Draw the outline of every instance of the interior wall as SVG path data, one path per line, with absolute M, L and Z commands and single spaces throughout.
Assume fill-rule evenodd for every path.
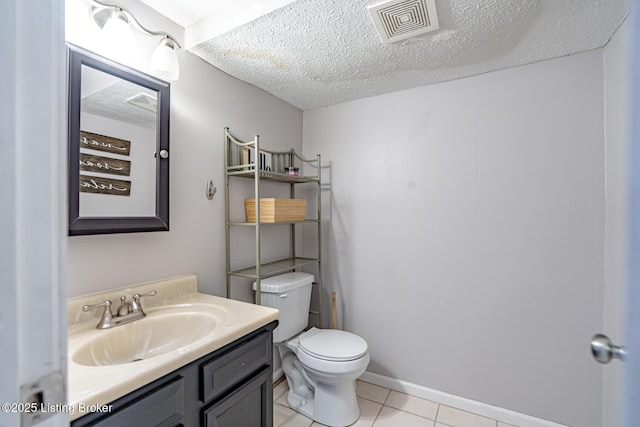
M 627 265 L 628 231 L 628 167 L 630 130 L 629 123 L 631 74 L 629 64 L 630 48 L 631 20 L 627 19 L 616 33 L 604 50 L 605 126 L 606 161 L 606 215 L 604 314 L 604 332 L 617 345 L 626 345 L 625 337 Z M 622 426 L 622 393 L 624 369 L 622 363 L 615 361 L 603 367 L 603 426 Z
M 181 70 L 180 80 L 171 83 L 170 152 L 170 232 L 141 233 L 68 237 L 68 291 L 70 297 L 91 293 L 190 272 L 198 274 L 200 291 L 225 296 L 225 260 L 223 142 L 223 127 L 228 126 L 239 137 L 249 139 L 260 133 L 262 146 L 277 150 L 302 149 L 302 115 L 301 111 L 263 91 L 223 73 L 181 49 L 178 53 Z M 101 41 L 96 33 L 97 29 L 87 23 L 87 3 L 83 0 L 67 0 L 67 40 L 90 50 L 99 51 Z M 122 2 L 126 8 L 133 11 L 142 24 L 154 29 L 176 31 L 174 24 L 135 1 Z M 137 34 L 139 46 L 133 56 L 137 67 L 145 72 L 157 40 Z M 239 183 L 231 200 L 234 210 L 242 213 L 244 196 L 250 194 L 250 186 Z M 254 246 L 250 236 L 240 236 L 236 249 L 249 254 Z M 205 197 L 205 185 L 210 178 L 219 190 L 212 201 Z M 277 251 L 288 252 L 285 246 L 275 244 L 264 249 L 265 256 L 280 256 Z M 248 299 L 251 295 L 248 284 L 239 283 L 238 297 Z
M 325 273 L 326 294 L 337 290 L 339 305 L 339 325 L 367 339 L 371 356 L 369 371 L 567 425 L 599 426 L 602 419 L 602 368 L 592 361 L 587 345 L 594 332 L 603 328 L 604 188 L 603 64 L 600 50 L 458 80 L 304 112 L 304 149 L 307 154 L 321 153 L 330 166 L 325 174 L 330 182 L 324 206 L 329 208 L 324 226 Z

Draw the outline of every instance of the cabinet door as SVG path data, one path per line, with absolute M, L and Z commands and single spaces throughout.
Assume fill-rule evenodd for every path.
M 143 387 L 113 404 L 113 412 L 102 417 L 97 412 L 76 420 L 72 423 L 73 427 L 89 426 L 112 427 L 169 427 L 180 426 L 185 412 L 184 391 L 184 380 L 180 375 L 169 379 L 159 386 L 151 387 Z
M 236 348 L 202 365 L 202 402 L 210 402 L 215 398 L 223 394 L 232 387 L 259 370 L 264 366 L 272 363 L 273 345 L 272 334 L 268 331 L 264 331 L 247 342 Z
M 204 427 L 273 427 L 273 411 L 271 369 L 267 367 L 228 395 L 204 411 Z

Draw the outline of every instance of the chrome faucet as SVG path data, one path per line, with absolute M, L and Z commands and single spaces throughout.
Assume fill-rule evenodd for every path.
M 86 312 L 100 307 L 104 307 L 104 312 L 96 328 L 99 329 L 106 329 L 129 323 L 142 318 L 146 316 L 141 306 L 140 301 L 141 297 L 153 296 L 157 295 L 157 291 L 154 290 L 143 294 L 135 294 L 130 301 L 126 301 L 126 296 L 122 296 L 120 299 L 121 303 L 117 310 L 115 315 L 112 313 L 111 308 L 112 302 L 108 300 L 98 304 L 83 306 L 82 310 Z

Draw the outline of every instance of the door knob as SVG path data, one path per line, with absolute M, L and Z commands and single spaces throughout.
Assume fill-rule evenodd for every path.
M 591 342 L 591 351 L 594 358 L 597 362 L 605 364 L 608 363 L 613 359 L 625 360 L 627 352 L 624 346 L 618 346 L 612 343 L 610 339 L 606 335 L 600 334 L 593 335 Z

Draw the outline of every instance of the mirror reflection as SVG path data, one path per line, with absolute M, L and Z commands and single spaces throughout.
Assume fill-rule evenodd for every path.
M 69 200 L 69 235 L 168 230 L 168 154 L 169 84 L 75 47 L 69 47 Z M 155 156 L 158 151 L 163 156 Z
M 149 89 L 82 64 L 81 76 L 80 139 L 80 200 L 79 217 L 128 216 L 155 216 L 155 159 L 157 94 Z

